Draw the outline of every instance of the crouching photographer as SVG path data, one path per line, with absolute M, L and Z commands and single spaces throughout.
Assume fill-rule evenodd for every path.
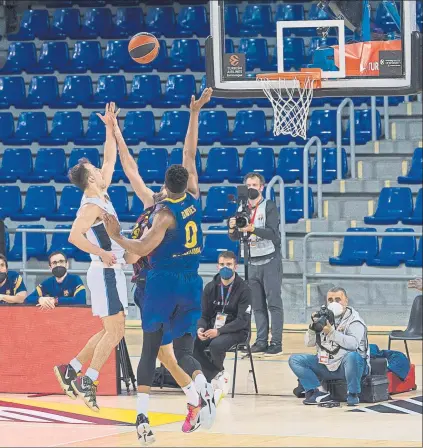
M 312 322 L 305 336 L 305 345 L 309 347 L 317 346 L 317 355 L 297 354 L 289 357 L 289 365 L 303 387 L 305 391 L 304 405 L 314 405 L 332 402 L 330 394 L 323 389 L 320 382 L 330 380 L 346 380 L 348 393 L 347 398 L 347 405 L 352 406 L 359 404 L 359 395 L 361 391 L 362 378 L 370 373 L 370 355 L 367 334 L 367 326 L 357 311 L 348 305 L 347 292 L 342 288 L 336 287 L 329 290 L 327 294 L 327 305 L 323 305 L 319 311 L 312 314 Z

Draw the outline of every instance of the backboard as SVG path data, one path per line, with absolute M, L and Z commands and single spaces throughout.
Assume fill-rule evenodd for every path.
M 264 97 L 260 84 L 256 79 L 257 73 L 297 72 L 309 67 L 322 69 L 322 87 L 314 91 L 315 97 L 407 95 L 422 92 L 422 38 L 417 25 L 417 8 L 421 12 L 421 1 L 410 0 L 398 2 L 383 0 L 367 0 L 341 1 L 329 0 L 296 2 L 274 1 L 265 2 L 249 1 L 216 0 L 210 2 L 211 34 L 206 43 L 206 63 L 207 85 L 214 88 L 214 95 L 218 97 Z

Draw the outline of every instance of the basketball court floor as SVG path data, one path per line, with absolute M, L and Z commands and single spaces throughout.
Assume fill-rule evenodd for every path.
M 279 446 L 394 447 L 422 447 L 422 344 L 410 342 L 411 357 L 416 366 L 418 390 L 394 396 L 392 400 L 381 405 L 362 404 L 353 411 L 344 405 L 338 408 L 306 407 L 291 393 L 297 382 L 287 364 L 290 353 L 311 352 L 303 347 L 303 335 L 300 331 L 285 334 L 284 354 L 271 360 L 263 358 L 255 360 L 260 395 L 255 395 L 248 381 L 249 361 L 241 360 L 238 365 L 237 385 L 235 398 L 226 397 L 219 404 L 216 423 L 210 432 L 200 431 L 190 434 L 182 434 L 181 427 L 185 414 L 185 402 L 183 394 L 174 390 L 157 390 L 152 394 L 150 419 L 155 430 L 157 442 L 154 446 L 174 447 L 191 446 Z M 64 396 L 32 396 L 0 394 L 0 447 L 134 447 L 139 446 L 133 424 L 136 417 L 135 409 L 136 397 L 125 393 L 117 397 L 99 397 L 100 413 L 94 413 L 80 401 L 73 401 Z M 126 338 L 133 366 L 137 365 L 141 343 L 141 331 L 137 329 L 128 329 Z M 388 336 L 372 335 L 369 341 L 385 348 Z M 228 354 L 226 368 L 232 373 L 233 356 Z M 395 343 L 393 349 L 403 350 L 400 343 Z M 53 372 L 46 372 L 54 382 Z

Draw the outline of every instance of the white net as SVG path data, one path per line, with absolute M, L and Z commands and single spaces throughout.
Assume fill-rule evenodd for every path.
M 299 79 L 282 79 L 272 80 L 265 77 L 261 77 L 256 79 L 260 82 L 265 93 L 272 105 L 274 112 L 274 127 L 273 132 L 275 136 L 282 135 L 291 135 L 294 137 L 301 137 L 306 139 L 307 129 L 307 121 L 310 105 L 313 97 L 314 81 L 313 77 L 307 77 L 302 88 Z

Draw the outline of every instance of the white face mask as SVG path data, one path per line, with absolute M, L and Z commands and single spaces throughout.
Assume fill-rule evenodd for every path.
M 333 302 L 328 305 L 328 309 L 333 312 L 335 317 L 338 317 L 342 315 L 344 311 L 344 307 L 339 303 L 337 302 Z

